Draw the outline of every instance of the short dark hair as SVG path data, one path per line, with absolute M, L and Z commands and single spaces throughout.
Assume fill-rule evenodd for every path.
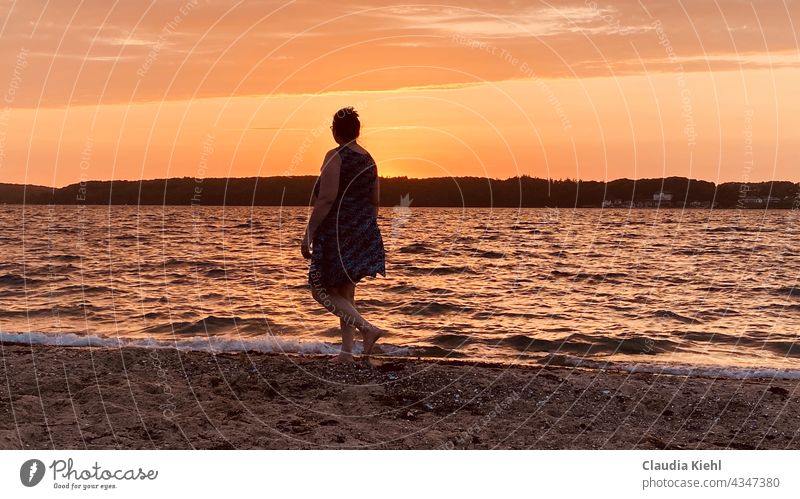
M 334 135 L 345 141 L 353 141 L 360 135 L 360 125 L 359 116 L 356 110 L 352 107 L 345 107 L 336 112 L 334 116 L 333 116 L 332 127 Z

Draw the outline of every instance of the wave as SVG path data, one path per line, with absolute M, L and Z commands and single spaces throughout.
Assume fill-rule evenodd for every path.
M 703 230 L 706 232 L 717 233 L 742 232 L 752 232 L 756 230 L 748 227 L 730 226 L 720 226 L 718 227 L 709 227 Z
M 465 335 L 457 334 L 441 334 L 434 337 L 431 342 L 443 347 L 452 349 L 460 347 L 472 342 L 472 340 L 469 336 Z
M 506 257 L 505 253 L 500 252 L 496 251 L 475 249 L 472 253 L 473 256 L 481 258 L 494 259 L 500 259 Z
M 222 317 L 211 315 L 195 321 L 164 322 L 147 327 L 144 331 L 146 333 L 187 335 L 208 334 L 217 334 L 234 331 L 243 332 L 261 332 L 268 331 L 271 326 L 264 318 L 244 318 L 236 316 Z
M 175 268 L 173 267 L 184 268 L 197 269 L 197 270 L 209 268 L 213 269 L 217 268 L 217 264 L 214 262 L 203 260 L 186 260 L 178 258 L 169 258 L 160 263 L 155 264 L 156 269 L 167 268 Z
M 765 343 L 764 348 L 782 356 L 793 357 L 800 357 L 800 342 L 790 341 L 769 341 Z
M 692 324 L 701 322 L 699 320 L 689 317 L 684 316 L 668 310 L 658 310 L 653 313 L 654 317 L 671 319 L 680 322 L 687 324 Z
M 17 274 L 7 273 L 9 274 L 0 275 L 0 285 L 8 285 L 13 286 L 28 285 L 37 284 L 42 281 L 35 279 Z
M 484 310 L 478 311 L 471 314 L 469 318 L 480 320 L 486 320 L 501 317 L 509 317 L 527 319 L 542 319 L 553 318 L 551 314 L 528 312 L 522 312 L 504 311 L 500 309 L 488 310 L 490 311 Z
M 785 286 L 774 289 L 775 294 L 792 296 L 796 296 L 800 297 L 800 287 L 796 286 Z
M 78 284 L 62 285 L 57 289 L 48 292 L 51 297 L 55 297 L 73 293 L 86 294 L 103 294 L 110 293 L 123 294 L 122 290 L 100 285 Z M 89 282 L 88 278 L 86 281 Z
M 77 255 L 65 254 L 58 255 L 52 255 L 47 258 L 53 260 L 66 262 L 70 262 L 77 261 L 81 260 L 81 257 Z
M 465 354 L 445 348 L 437 346 L 416 346 L 409 349 L 408 352 L 412 355 L 420 357 L 432 357 L 439 358 L 443 357 L 456 358 L 466 358 Z
M 681 336 L 684 340 L 700 342 L 718 343 L 725 344 L 739 345 L 756 346 L 757 343 L 744 336 L 738 336 L 716 332 L 689 331 L 684 333 L 677 332 L 676 334 Z M 757 342 L 763 344 L 763 340 L 762 342 Z
M 633 364 L 614 362 L 605 362 L 586 359 L 567 355 L 551 354 L 539 360 L 539 363 L 551 366 L 575 367 L 587 369 L 594 369 L 632 373 L 658 374 L 691 377 L 700 377 L 734 379 L 800 379 L 800 369 L 755 368 L 733 367 L 696 366 L 674 364 Z
M 26 333 L 0 332 L 0 343 L 72 347 L 125 348 L 125 347 L 163 349 L 175 349 L 183 351 L 198 351 L 216 353 L 256 352 L 265 353 L 328 354 L 339 353 L 339 346 L 321 341 L 301 341 L 272 336 L 263 339 L 255 338 L 245 338 L 237 339 L 214 337 L 195 337 L 172 341 L 148 339 L 128 339 L 94 336 L 85 336 L 72 333 L 52 334 L 36 332 Z M 409 356 L 409 348 L 384 343 L 374 347 L 379 353 L 395 356 Z M 362 343 L 357 343 L 353 350 L 357 355 L 362 352 Z
M 732 316 L 738 316 L 742 314 L 738 311 L 731 308 L 717 308 L 715 309 L 705 310 L 697 314 L 702 316 L 706 319 L 717 319 Z
M 431 302 L 414 303 L 406 304 L 395 308 L 394 310 L 404 314 L 411 315 L 433 316 L 451 313 L 464 312 L 471 310 L 468 306 L 445 302 L 429 301 Z
M 781 303 L 765 303 L 767 304 L 759 305 L 754 307 L 760 310 L 774 310 L 782 312 L 793 312 L 800 311 L 800 303 L 787 304 Z
M 237 224 L 230 226 L 229 228 L 237 229 L 252 228 L 260 228 L 263 224 L 258 220 L 254 219 L 250 219 Z
M 680 350 L 678 343 L 670 340 L 653 338 L 645 336 L 635 336 L 623 338 L 613 338 L 605 336 L 599 336 L 595 337 L 582 334 L 572 334 L 562 340 L 555 340 L 532 338 L 525 335 L 515 335 L 501 339 L 499 343 L 519 351 L 564 352 L 587 355 L 608 354 L 615 354 L 652 355 Z M 487 343 L 497 343 L 492 340 Z
M 407 284 L 400 284 L 392 286 L 387 288 L 387 291 L 394 293 L 402 293 L 400 294 L 420 292 L 424 290 L 423 289 L 413 285 Z
M 747 347 L 750 349 L 765 350 L 786 357 L 800 357 L 800 342 L 794 341 L 794 335 L 769 334 L 765 339 L 755 338 L 751 336 L 739 335 L 733 335 L 716 332 L 699 332 L 695 331 L 683 333 L 682 338 L 689 341 L 733 345 L 737 347 Z
M 73 305 L 58 305 L 49 307 L 39 308 L 30 307 L 23 310 L 0 310 L 0 319 L 23 318 L 41 318 L 65 316 L 66 317 L 76 317 L 81 318 L 86 316 L 105 312 L 106 308 L 97 306 L 90 303 L 81 302 Z
M 594 274 L 590 273 L 578 272 L 574 273 L 556 270 L 553 270 L 550 274 L 556 277 L 564 277 L 576 280 L 586 280 L 596 282 L 602 282 L 606 281 L 611 282 L 615 282 L 615 279 L 630 277 L 627 273 L 621 272 L 611 272 Z
M 468 266 L 458 266 L 444 265 L 436 267 L 419 267 L 410 265 L 405 267 L 405 270 L 412 274 L 421 275 L 448 275 L 469 273 L 470 274 L 475 274 L 476 272 L 474 269 Z
M 415 254 L 432 253 L 433 251 L 432 249 L 424 244 L 420 243 L 415 243 L 401 247 L 398 251 L 401 253 Z

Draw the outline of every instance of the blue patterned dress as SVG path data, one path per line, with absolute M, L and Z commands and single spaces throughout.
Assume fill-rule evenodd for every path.
M 379 273 L 385 277 L 385 252 L 383 242 L 377 221 L 373 198 L 374 187 L 377 177 L 377 168 L 371 155 L 359 153 L 345 146 L 339 146 L 338 151 L 341 161 L 338 193 L 329 213 L 316 230 L 312 243 L 312 254 L 309 272 L 309 284 L 319 288 L 335 287 L 348 282 L 357 283 L 366 276 L 375 277 Z M 319 178 L 314 186 L 314 193 L 318 196 Z

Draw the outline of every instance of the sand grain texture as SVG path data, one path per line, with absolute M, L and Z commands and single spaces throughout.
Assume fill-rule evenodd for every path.
M 216 354 L 170 350 L 63 348 L 4 344 L 0 372 L 0 448 L 113 449 L 309 449 L 328 448 L 455 449 L 524 448 L 547 449 L 590 449 L 797 448 L 800 425 L 800 380 L 735 380 L 620 373 L 549 367 L 508 367 L 410 360 L 389 360 L 377 369 L 330 365 L 325 358 L 260 354 Z

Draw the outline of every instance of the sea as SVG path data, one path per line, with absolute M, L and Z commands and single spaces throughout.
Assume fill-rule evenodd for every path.
M 356 291 L 357 307 L 367 319 L 390 332 L 379 344 L 383 356 L 509 365 L 528 364 L 694 376 L 800 378 L 800 227 L 797 210 L 420 208 L 399 206 L 380 209 L 379 221 L 387 253 L 386 276 L 362 280 Z M 308 262 L 300 255 L 299 242 L 309 210 L 303 207 L 96 206 L 1 206 L 0 211 L 0 341 L 4 344 L 41 344 L 88 348 L 131 346 L 224 352 L 270 352 L 296 354 L 333 354 L 339 345 L 338 319 L 323 310 L 311 297 L 307 283 Z

